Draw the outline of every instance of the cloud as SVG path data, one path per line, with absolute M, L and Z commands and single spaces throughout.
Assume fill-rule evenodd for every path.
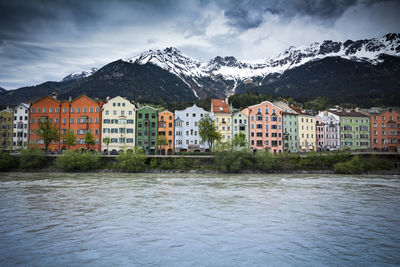
M 61 0 L 34 0 L 30 1 L 16 0 L 0 0 L 0 86 L 7 88 L 15 88 L 27 85 L 33 85 L 49 80 L 60 80 L 69 73 L 92 67 L 100 67 L 114 60 L 130 57 L 149 49 L 161 49 L 171 46 L 175 46 L 191 57 L 205 61 L 218 56 L 232 55 L 242 59 L 264 59 L 277 54 L 291 45 L 297 46 L 327 39 L 340 40 L 379 37 L 389 32 L 398 31 L 400 5 L 399 1 L 349 0 L 222 0 L 218 1 L 204 0 L 138 0 L 134 1 L 122 0 L 87 0 L 83 1 Z

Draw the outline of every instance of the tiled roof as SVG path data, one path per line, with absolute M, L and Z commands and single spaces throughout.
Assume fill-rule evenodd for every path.
M 217 113 L 221 113 L 228 114 L 232 113 L 232 112 L 229 106 L 225 101 L 226 100 L 218 99 L 211 99 L 212 112 Z
M 338 116 L 351 117 L 370 117 L 366 115 L 361 113 L 354 110 L 348 110 L 342 109 L 344 110 L 327 110 L 330 112 Z

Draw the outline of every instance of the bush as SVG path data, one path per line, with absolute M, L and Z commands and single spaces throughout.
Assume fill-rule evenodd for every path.
M 354 156 L 351 160 L 334 164 L 333 168 L 336 173 L 347 174 L 359 174 L 363 172 L 364 170 L 364 166 L 362 161 L 361 161 L 359 156 Z
M 257 151 L 255 154 L 254 159 L 256 168 L 262 170 L 272 170 L 274 167 L 275 163 L 275 159 L 273 155 L 267 150 L 263 150 L 261 151 Z
M 335 172 L 345 174 L 357 174 L 370 171 L 381 171 L 393 169 L 394 165 L 390 160 L 379 158 L 374 155 L 367 157 L 361 157 L 357 155 L 352 158 L 352 159 L 345 162 L 336 163 L 333 168 Z
M 394 163 L 389 160 L 381 158 L 376 157 L 375 155 L 371 155 L 371 156 L 364 158 L 363 162 L 365 171 L 380 171 L 389 170 L 393 168 L 394 168 Z
M 216 153 L 215 161 L 218 169 L 224 172 L 233 173 L 239 172 L 240 171 L 244 169 L 247 169 L 252 167 L 252 156 L 251 152 L 245 149 L 241 150 L 233 151 L 223 151 Z
M 274 168 L 278 170 L 286 171 L 293 170 L 297 169 L 298 163 L 300 159 L 300 156 L 297 154 L 280 154 L 276 156 L 275 161 Z
M 29 148 L 27 149 L 21 150 L 20 155 L 20 167 L 24 169 L 26 169 L 43 168 L 46 164 L 46 157 L 44 152 L 37 148 Z
M 85 170 L 96 169 L 100 167 L 100 158 L 97 154 L 89 153 L 82 153 L 75 151 L 65 151 L 62 155 L 57 158 L 56 163 L 56 167 L 65 170 Z
M 191 169 L 197 165 L 197 159 L 191 158 L 186 158 L 182 156 L 181 157 L 169 158 L 160 158 L 157 162 L 157 167 L 161 169 L 167 169 L 165 170 L 176 169 L 182 170 Z
M 17 168 L 19 164 L 17 156 L 12 156 L 7 152 L 0 152 L 0 171 L 8 171 L 14 168 Z
M 139 172 L 145 169 L 146 163 L 145 165 L 146 157 L 142 152 L 136 151 L 134 152 L 126 153 L 124 152 L 120 153 L 117 158 L 116 161 L 114 168 L 130 172 Z

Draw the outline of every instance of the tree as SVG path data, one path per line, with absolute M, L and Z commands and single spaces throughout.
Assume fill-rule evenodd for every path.
M 85 143 L 87 147 L 87 150 L 89 150 L 90 146 L 94 146 L 95 144 L 95 140 L 93 136 L 90 132 L 91 131 L 87 131 L 85 137 Z
M 107 148 L 107 154 L 109 154 L 109 145 L 111 141 L 109 136 L 108 136 L 104 138 L 103 141 L 105 144 Z
M 222 140 L 221 139 L 221 135 L 220 133 L 216 131 L 213 120 L 212 120 L 208 114 L 206 114 L 199 122 L 199 134 L 203 142 L 207 142 L 210 148 L 211 151 L 214 143 L 214 142 Z
M 66 134 L 64 134 L 64 138 L 69 150 L 70 146 L 72 146 L 76 145 L 76 141 L 77 139 L 72 130 L 68 130 Z
M 159 148 L 159 152 L 161 152 L 161 146 L 165 146 L 168 145 L 168 142 L 165 136 L 163 135 L 159 135 L 157 139 L 157 144 Z
M 39 122 L 39 126 L 38 135 L 43 141 L 45 145 L 45 153 L 47 153 L 49 144 L 53 141 L 57 141 L 60 139 L 59 128 L 54 124 L 50 124 L 50 122 L 46 120 L 45 122 Z
M 233 137 L 232 145 L 235 147 L 244 147 L 249 143 L 247 143 L 245 134 L 241 132 L 237 133 L 239 134 L 235 134 L 234 139 Z

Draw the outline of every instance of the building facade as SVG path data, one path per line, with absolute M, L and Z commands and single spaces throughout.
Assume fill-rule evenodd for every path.
M 146 155 L 155 155 L 157 151 L 157 139 L 158 121 L 158 117 L 157 110 L 152 107 L 148 106 L 140 107 L 136 112 L 136 145 L 138 148 L 143 150 Z
M 28 146 L 36 146 L 39 148 L 44 150 L 45 148 L 44 142 L 38 134 L 39 127 L 39 123 L 48 121 L 50 124 L 55 125 L 60 129 L 61 116 L 60 112 L 61 102 L 57 100 L 55 94 L 53 97 L 47 96 L 41 98 L 31 103 L 30 106 L 29 119 L 30 117 L 29 132 L 29 142 Z M 48 148 L 50 152 L 59 153 L 61 149 L 59 140 L 55 140 L 50 143 Z M 67 113 L 70 111 L 64 111 Z
M 100 152 L 101 150 L 101 109 L 104 101 L 94 100 L 84 95 L 80 95 L 74 99 L 67 101 L 62 101 L 62 106 L 61 119 L 62 123 L 61 130 L 61 136 L 62 140 L 61 149 L 65 151 L 68 147 L 63 136 L 69 130 L 71 130 L 77 139 L 75 146 L 70 147 L 70 149 L 88 149 Z M 94 146 L 85 144 L 85 137 L 88 131 L 93 135 L 95 142 Z
M 393 108 L 386 108 L 373 113 L 370 115 L 371 135 L 371 148 L 376 151 L 381 151 L 400 152 L 400 111 Z
M 0 134 L 0 138 L 1 150 L 4 151 L 11 151 L 13 143 L 13 110 L 9 108 L 0 111 L 0 121 L 1 125 Z
M 368 149 L 370 148 L 370 120 L 369 116 L 361 113 L 355 110 L 343 109 L 330 109 L 327 114 L 332 114 L 340 123 L 340 148 L 343 149 L 353 150 Z
M 281 100 L 279 101 L 275 101 L 274 104 L 283 109 L 283 136 L 284 152 L 291 153 L 298 153 L 298 114 L 290 104 L 287 100 Z
M 293 112 L 288 111 L 290 112 L 283 112 L 283 134 L 284 152 L 291 153 L 297 153 L 298 151 L 298 114 Z
M 261 102 L 262 103 L 248 107 L 250 128 L 249 129 L 249 134 L 250 148 L 253 150 L 259 150 L 266 149 L 274 153 L 283 153 L 283 140 L 282 136 L 283 116 L 283 110 L 279 107 L 268 101 Z
M 29 127 L 29 105 L 24 103 L 22 103 L 18 105 L 13 109 L 14 114 L 13 127 L 13 150 L 22 149 L 27 148 L 28 143 Z
M 226 100 L 218 99 L 211 99 L 211 112 L 214 113 L 214 124 L 216 129 L 221 135 L 221 143 L 231 142 L 232 140 L 232 111 Z
M 340 129 L 339 120 L 332 115 L 328 115 L 328 111 L 324 111 L 319 113 L 316 117 L 317 141 L 317 147 L 318 151 L 335 151 L 340 149 Z
M 115 154 L 122 150 L 134 149 L 136 136 L 135 135 L 136 111 L 136 106 L 130 101 L 122 97 L 118 96 L 111 99 L 108 98 L 106 103 L 102 106 L 102 123 L 101 130 L 102 136 L 101 147 L 101 151 Z M 109 139 L 108 147 L 105 140 Z
M 207 142 L 203 142 L 199 134 L 199 130 L 198 126 L 201 119 L 207 115 L 212 119 L 214 119 L 213 113 L 207 111 L 194 105 L 183 110 L 179 110 L 175 111 L 175 152 L 202 152 L 209 151 L 209 147 Z
M 246 144 L 248 145 L 249 141 L 249 138 L 248 115 L 241 111 L 239 111 L 232 114 L 232 141 L 238 133 L 242 133 L 245 137 Z
M 101 123 L 101 111 L 102 101 L 94 100 L 84 95 L 79 96 L 73 99 L 59 101 L 54 94 L 52 97 L 46 96 L 30 104 L 29 143 L 30 146 L 36 145 L 43 150 L 45 147 L 43 140 L 38 136 L 37 132 L 39 128 L 39 123 L 47 121 L 51 124 L 55 125 L 59 130 L 60 140 L 53 141 L 48 148 L 51 153 L 58 153 L 64 150 L 68 149 L 66 142 L 65 135 L 70 129 L 76 137 L 76 145 L 70 146 L 69 149 L 88 149 L 100 151 Z M 95 141 L 95 145 L 88 147 L 85 143 L 85 136 L 87 131 L 91 132 Z
M 174 144 L 175 122 L 174 113 L 171 112 L 167 110 L 163 111 L 158 113 L 158 138 L 165 137 L 166 141 L 166 145 L 163 145 L 159 144 L 159 152 L 162 156 L 167 154 L 169 155 L 173 154 L 174 148 Z

